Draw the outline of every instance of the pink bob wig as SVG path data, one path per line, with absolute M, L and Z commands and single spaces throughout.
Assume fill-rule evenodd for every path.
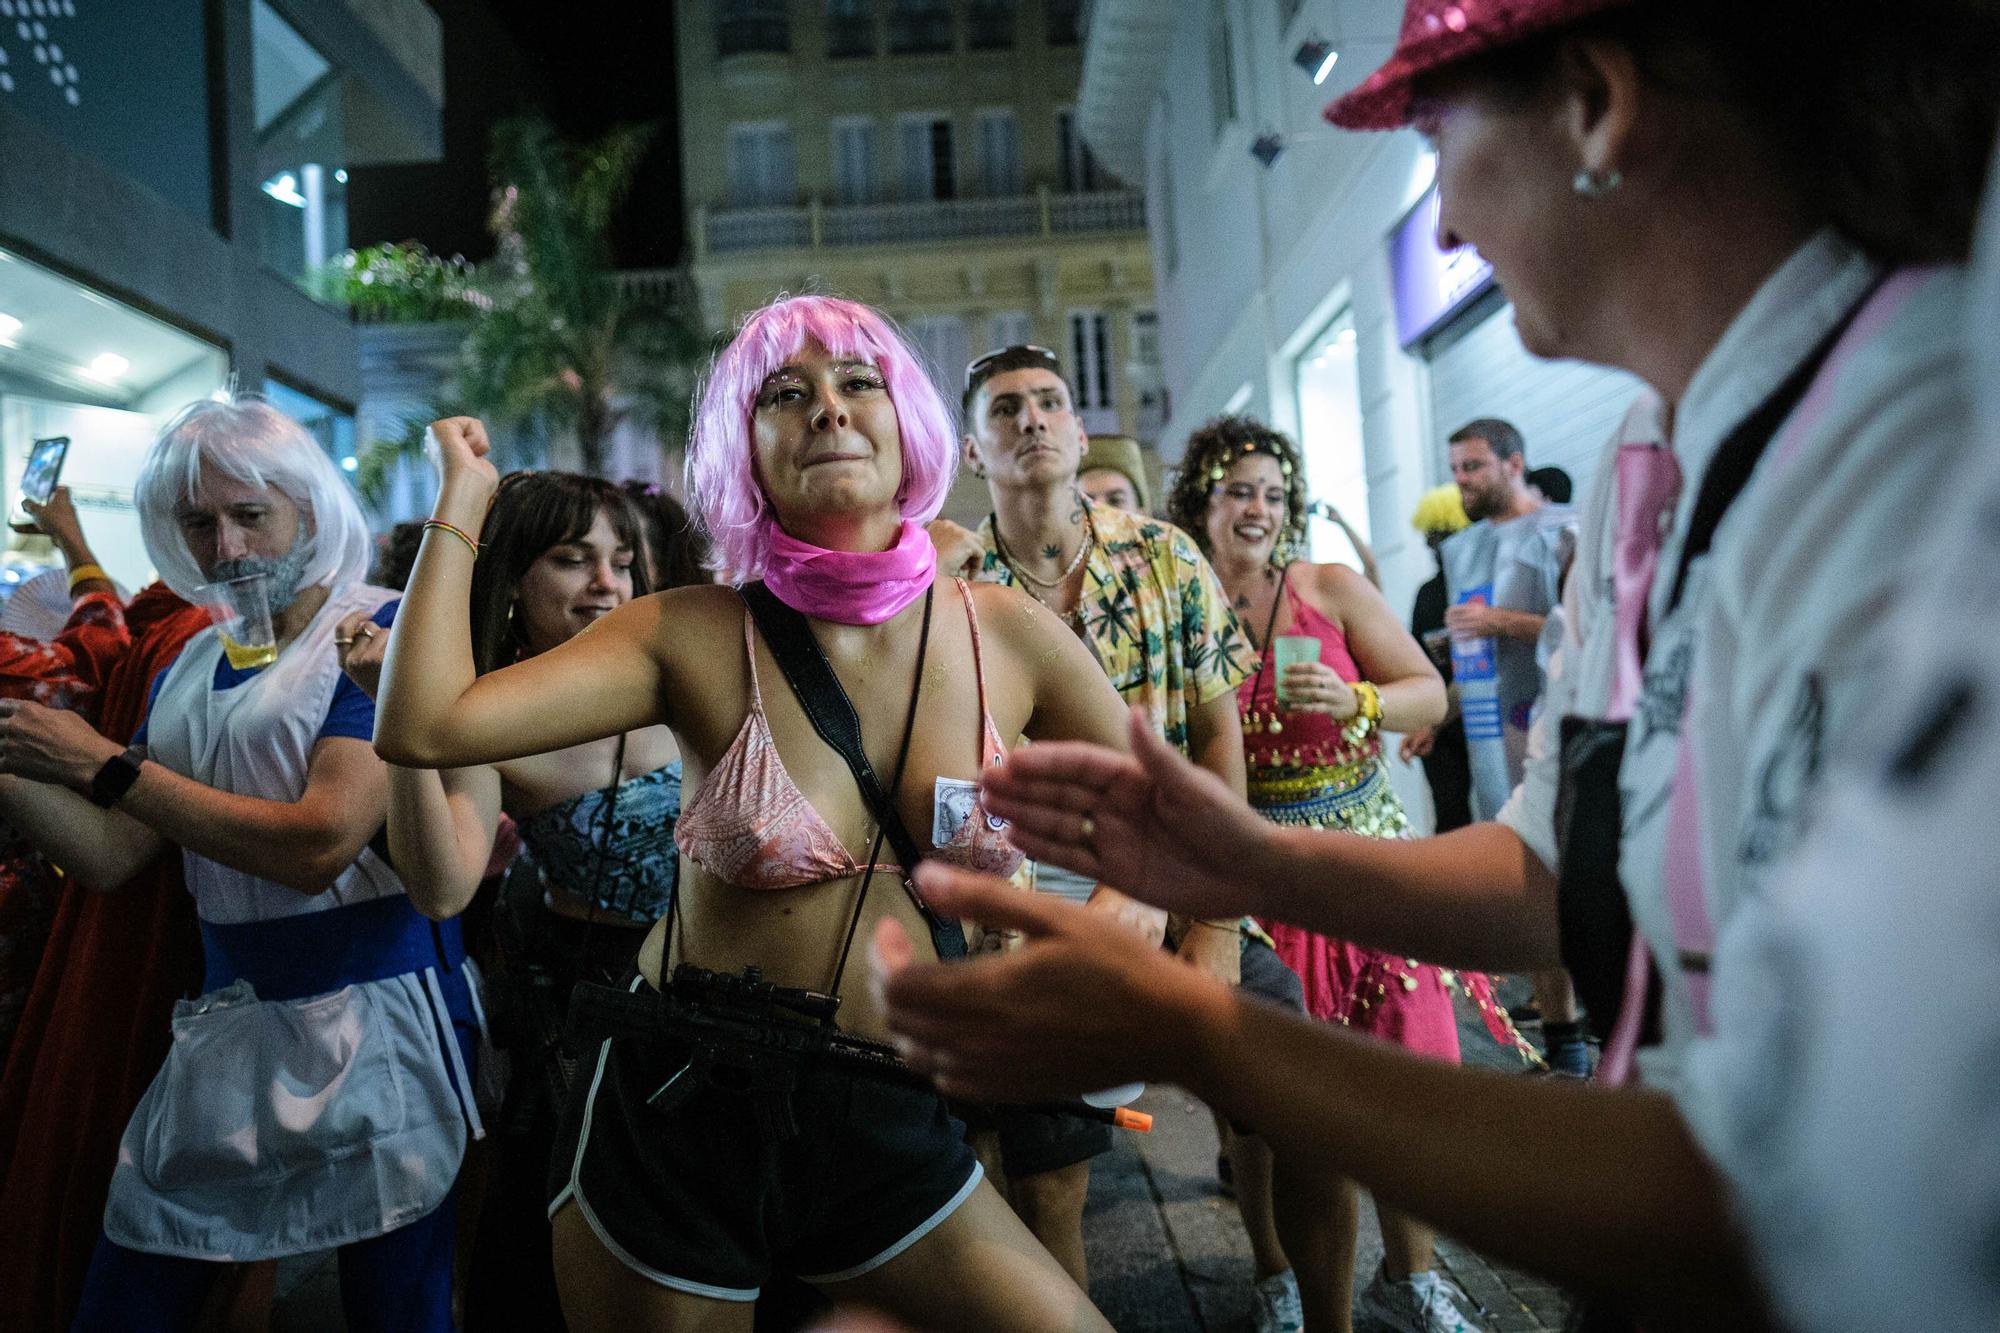
M 897 416 L 902 448 L 902 481 L 897 500 L 903 517 L 923 525 L 941 509 L 953 479 L 958 457 L 958 440 L 951 414 L 916 355 L 887 317 L 865 304 L 822 294 L 780 298 L 746 316 L 734 338 L 717 356 L 700 393 L 687 466 L 688 492 L 699 520 L 712 541 L 716 573 L 725 583 L 742 584 L 762 577 L 767 560 L 769 503 L 755 474 L 752 422 L 755 398 L 765 379 L 812 342 L 834 357 L 866 360 L 880 371 Z

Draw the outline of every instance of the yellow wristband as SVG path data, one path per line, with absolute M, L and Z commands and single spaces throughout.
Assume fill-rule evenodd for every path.
M 1380 719 L 1382 710 L 1379 690 L 1372 683 L 1365 681 L 1356 681 L 1351 687 L 1357 698 L 1357 718 L 1372 722 Z
M 102 567 L 94 562 L 74 567 L 68 574 L 68 589 L 73 593 L 80 584 L 92 581 L 100 581 L 111 582 L 110 577 Z

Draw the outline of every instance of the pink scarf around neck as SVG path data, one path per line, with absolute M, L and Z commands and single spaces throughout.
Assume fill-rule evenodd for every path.
M 796 539 L 767 518 L 769 548 L 763 580 L 780 601 L 811 618 L 846 624 L 873 625 L 887 621 L 922 595 L 935 579 L 936 549 L 924 528 L 906 519 L 902 524 L 895 545 L 883 552 L 854 552 L 830 550 Z

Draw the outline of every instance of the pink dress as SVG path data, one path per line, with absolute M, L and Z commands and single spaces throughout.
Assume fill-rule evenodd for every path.
M 1340 723 L 1323 713 L 1283 711 L 1275 699 L 1275 667 L 1267 646 L 1265 663 L 1239 689 L 1251 803 L 1267 818 L 1284 825 L 1341 830 L 1373 837 L 1410 837 L 1408 819 L 1389 784 L 1375 722 L 1359 718 Z M 1302 979 L 1308 1011 L 1323 1021 L 1335 1021 L 1418 1052 L 1456 1063 L 1460 1052 L 1452 1001 L 1453 988 L 1462 990 L 1478 1006 L 1494 1039 L 1533 1059 L 1532 1052 L 1495 1001 L 1489 980 L 1479 973 L 1453 971 L 1342 941 L 1283 923 L 1264 922 L 1281 958 Z M 1293 615 L 1290 634 L 1319 638 L 1319 661 L 1350 683 L 1363 679 L 1338 626 L 1296 594 L 1286 580 L 1281 587 Z

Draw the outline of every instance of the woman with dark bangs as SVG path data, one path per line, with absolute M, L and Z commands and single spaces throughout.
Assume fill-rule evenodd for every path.
M 579 980 L 613 980 L 629 966 L 648 927 L 665 915 L 679 871 L 671 836 L 680 810 L 680 757 L 670 731 L 654 725 L 553 752 L 444 771 L 391 767 L 388 833 L 393 860 L 406 873 L 419 909 L 443 920 L 464 911 L 488 873 L 502 814 L 512 821 L 526 850 L 511 865 L 493 911 L 505 1042 L 514 1060 L 501 1122 L 508 1128 L 493 1173 L 466 1299 L 470 1307 L 548 1320 L 559 1317 L 545 1229 L 540 1226 L 541 1182 L 561 1107 L 553 1078 L 566 1000 Z M 643 516 L 625 492 L 610 482 L 577 474 L 520 472 L 505 477 L 480 532 L 484 559 L 473 577 L 472 650 L 481 673 L 548 651 L 652 587 Z M 352 616 L 336 641 L 346 673 L 375 694 L 388 638 Z
M 557 751 L 447 771 L 394 768 L 389 837 L 394 860 L 412 875 L 413 897 L 426 913 L 442 919 L 463 911 L 486 872 L 500 812 L 516 821 L 543 886 L 533 898 L 546 917 L 531 924 L 560 959 L 564 940 L 580 951 L 586 926 L 605 927 L 590 942 L 591 961 L 574 960 L 565 970 L 618 973 L 629 963 L 644 929 L 664 915 L 678 869 L 667 849 L 679 806 L 679 752 L 665 727 L 645 727 Z M 650 591 L 643 520 L 628 496 L 612 483 L 576 474 L 523 472 L 505 477 L 479 534 L 483 560 L 472 582 L 471 650 L 481 675 L 556 648 L 625 603 Z M 343 668 L 371 691 L 379 682 L 387 642 L 358 620 L 341 626 Z
M 960 923 L 930 914 L 888 840 L 898 820 L 925 855 L 1004 875 L 1020 863 L 999 822 L 964 796 L 1021 735 L 1119 741 L 1124 708 L 1084 648 L 1054 616 L 1012 590 L 942 578 L 926 531 L 950 485 L 958 442 L 948 411 L 899 334 L 874 309 L 815 295 L 778 301 L 750 315 L 709 375 L 689 456 L 690 492 L 726 586 L 685 588 L 635 601 L 560 647 L 483 675 L 469 652 L 468 605 L 480 587 L 469 537 L 497 483 L 483 426 L 465 417 L 435 423 L 445 475 L 389 660 L 377 746 L 395 763 L 437 767 L 498 763 L 665 723 L 681 744 L 691 793 L 675 834 L 684 861 L 676 910 L 646 938 L 630 989 L 676 1012 L 711 1012 L 719 983 L 745 990 L 765 981 L 837 999 L 840 1039 L 881 1040 L 874 1000 L 854 982 L 847 949 L 863 927 L 895 919 L 935 957 L 964 951 Z M 925 1326 L 1028 1330 L 1106 1328 L 1083 1294 L 988 1185 L 942 1098 L 926 1086 L 822 1059 L 746 1072 L 668 1030 L 605 1039 L 583 1065 L 552 1172 L 555 1260 L 566 1313 L 574 1324 L 747 1330 L 763 1282 L 781 1272 Z M 884 828 L 847 761 L 814 731 L 762 626 L 824 656 L 894 813 Z M 816 1030 L 769 1011 L 761 1019 L 774 1042 Z

